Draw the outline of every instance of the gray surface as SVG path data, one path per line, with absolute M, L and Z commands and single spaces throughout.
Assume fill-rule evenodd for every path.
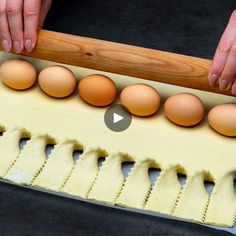
M 206 58 L 212 58 L 221 35 L 225 28 L 231 13 L 236 7 L 236 0 L 188 0 L 131 0 L 127 1 L 121 0 L 120 1 L 114 0 L 105 1 L 93 0 L 68 0 L 66 5 L 64 0 L 57 0 L 57 3 L 52 10 L 45 25 L 47 29 L 79 35 L 108 40 L 112 41 L 158 49 Z

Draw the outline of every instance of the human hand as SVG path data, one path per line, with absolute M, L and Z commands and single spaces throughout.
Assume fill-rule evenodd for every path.
M 41 28 L 52 3 L 52 0 L 0 0 L 0 38 L 2 45 L 3 50 L 7 52 L 13 48 L 16 53 L 21 53 L 24 48 L 29 52 L 33 50 L 36 45 L 37 41 L 37 32 L 38 28 Z
M 219 88 L 222 90 L 227 90 L 231 89 L 231 91 L 232 95 L 236 95 L 236 10 L 234 10 L 231 16 L 227 26 L 221 38 L 218 46 L 216 50 L 211 68 L 209 74 L 209 85 L 212 86 L 217 86 L 219 83 Z

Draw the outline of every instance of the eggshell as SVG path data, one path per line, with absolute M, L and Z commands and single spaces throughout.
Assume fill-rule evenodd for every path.
M 227 104 L 218 105 L 214 107 L 209 111 L 208 116 L 209 125 L 217 132 L 226 136 L 236 136 L 236 104 L 231 103 L 227 103 Z
M 109 78 L 106 76 L 97 74 L 93 74 L 88 76 L 81 79 L 78 86 L 78 91 L 81 98 L 86 102 L 91 105 L 100 107 L 105 106 L 106 106 L 112 103 L 116 98 L 117 91 L 115 83 Z
M 71 70 L 63 66 L 54 65 L 56 66 L 51 66 L 44 69 L 39 73 L 38 80 L 40 86 L 43 91 L 48 95 L 57 98 L 61 98 L 66 97 L 72 94 L 75 89 L 76 85 L 76 80 L 74 75 Z
M 172 96 L 167 99 L 164 105 L 164 111 L 167 118 L 174 123 L 181 126 L 193 126 L 201 122 L 204 117 L 204 106 L 201 100 L 196 96 L 192 94 L 186 93 L 181 93 Z
M 12 59 L 5 62 L 1 65 L 0 72 L 0 77 L 3 82 L 8 86 L 14 89 L 19 90 L 24 90 L 29 88 L 35 84 L 37 77 L 37 72 L 34 66 L 29 62 L 25 60 L 21 59 Z
M 156 90 L 152 87 L 148 85 L 144 84 L 136 84 L 128 86 L 127 87 L 123 89 L 121 93 L 120 98 L 122 105 L 123 105 L 128 108 L 129 111 L 133 114 L 137 116 L 148 116 L 152 115 L 157 112 L 160 106 L 161 100 L 160 96 Z

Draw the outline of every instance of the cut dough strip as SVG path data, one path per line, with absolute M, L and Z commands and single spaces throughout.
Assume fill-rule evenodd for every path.
M 31 183 L 40 171 L 44 165 L 46 161 L 45 149 L 47 144 L 51 142 L 52 142 L 52 140 L 49 136 L 45 135 L 35 135 L 28 141 L 24 149 L 21 151 L 17 160 L 7 173 L 4 178 L 18 184 L 23 184 L 30 185 Z
M 89 193 L 87 198 L 89 199 L 107 203 L 112 204 L 114 204 L 117 197 L 122 188 L 125 179 L 123 174 L 122 171 L 122 162 L 131 161 L 133 161 L 132 157 L 131 157 L 127 154 L 119 153 L 114 154 L 114 155 L 107 157 L 101 168 L 99 173 L 94 184 L 94 185 Z
M 99 148 L 87 148 L 81 156 L 76 162 L 72 171 L 67 181 L 61 189 L 60 191 L 69 194 L 77 196 L 84 198 L 86 198 L 95 180 L 99 170 L 98 165 L 98 158 L 107 156 L 107 153 L 103 150 Z
M 177 165 L 175 166 L 171 166 L 167 168 L 162 170 L 160 175 L 153 187 L 145 206 L 144 209 L 158 212 L 166 214 L 171 214 L 172 210 L 175 206 L 176 200 L 180 193 L 182 187 L 178 179 L 177 172 L 178 169 L 183 169 Z
M 17 158 L 20 152 L 19 143 L 21 138 L 28 136 L 30 136 L 29 135 L 25 129 L 16 128 L 12 128 L 3 133 L 3 135 L 0 139 L 0 177 L 3 178 L 6 174 L 9 169 L 15 161 Z
M 211 196 L 208 208 L 206 212 L 204 223 L 209 224 L 226 226 L 230 226 L 234 225 L 235 221 L 236 211 L 236 195 L 234 191 L 234 178 L 236 171 L 227 174 L 220 178 L 215 181 L 215 186 L 211 195 Z
M 122 206 L 136 208 L 140 208 L 142 209 L 144 205 L 148 195 L 151 188 L 151 184 L 148 173 L 149 168 L 159 168 L 159 166 L 156 162 L 156 161 L 148 158 L 144 160 L 137 162 L 131 171 L 125 183 L 124 187 L 121 192 L 116 201 L 116 204 Z
M 204 184 L 204 180 L 205 174 L 204 172 L 200 172 L 193 175 L 188 176 L 186 184 L 184 186 L 180 196 L 179 195 L 178 201 L 173 213 L 171 213 L 175 216 L 187 219 L 191 219 L 198 222 L 202 222 L 203 216 L 204 218 L 204 213 L 207 206 L 209 200 L 209 196 Z
M 32 186 L 35 186 L 56 191 L 59 191 L 62 186 L 72 170 L 74 165 L 73 154 L 74 149 L 78 148 L 81 149 L 81 145 L 76 142 L 77 141 L 71 140 L 67 140 L 55 146 L 50 156 L 50 157 L 44 166 L 42 170 L 34 181 L 33 180 Z

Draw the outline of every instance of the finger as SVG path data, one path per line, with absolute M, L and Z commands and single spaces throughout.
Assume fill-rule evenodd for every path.
M 232 90 L 232 95 L 236 96 L 236 79 L 235 79 L 233 84 L 232 87 L 231 92 Z
M 232 14 L 230 18 L 229 22 L 220 40 L 219 44 L 217 48 L 214 56 L 213 61 L 209 74 L 209 85 L 211 86 L 215 86 L 218 82 L 225 65 L 228 56 L 233 43 L 236 39 L 236 9 Z
M 3 50 L 7 52 L 11 49 L 12 45 L 11 37 L 10 34 L 8 24 L 6 12 L 6 0 L 2 0 L 1 2 L 0 0 L 0 38 L 2 45 Z
M 50 9 L 52 4 L 52 0 L 42 0 L 42 2 L 40 14 L 39 24 L 39 28 L 42 28 L 47 15 L 49 10 Z
M 35 46 L 36 45 L 37 37 L 37 31 L 39 22 L 39 18 L 41 5 L 41 0 L 25 0 L 24 3 L 24 43 L 25 49 L 29 52 L 31 52 Z
M 219 85 L 221 90 L 225 90 L 230 88 L 232 85 L 236 76 L 236 41 L 231 48 L 223 70 L 222 74 L 220 78 Z
M 13 47 L 16 53 L 20 53 L 23 49 L 23 31 L 22 12 L 23 0 L 7 0 L 6 3 L 6 7 L 7 17 L 9 25 L 11 36 L 13 44 Z

